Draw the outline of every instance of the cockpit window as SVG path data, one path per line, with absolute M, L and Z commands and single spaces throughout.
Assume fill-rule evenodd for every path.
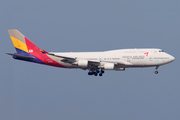
M 159 52 L 165 52 L 163 50 L 159 50 Z

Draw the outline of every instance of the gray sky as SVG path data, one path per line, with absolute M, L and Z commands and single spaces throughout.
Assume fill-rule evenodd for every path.
M 180 36 L 180 1 L 166 0 L 117 0 L 112 1 L 108 0 L 45 0 L 0 0 L 0 52 L 1 59 L 0 66 L 0 120 L 93 120 L 175 120 L 180 119 L 180 102 L 179 58 Z M 34 43 L 41 48 L 47 51 L 61 52 L 86 51 L 98 51 L 127 48 L 160 48 L 177 58 L 174 62 L 159 68 L 159 75 L 154 74 L 155 68 L 139 68 L 127 69 L 123 72 L 111 71 L 106 71 L 103 77 L 88 76 L 87 71 L 72 69 L 65 69 L 46 66 L 15 60 L 4 53 L 9 52 L 14 53 L 15 50 L 7 31 L 9 29 L 17 29 L 20 31 Z

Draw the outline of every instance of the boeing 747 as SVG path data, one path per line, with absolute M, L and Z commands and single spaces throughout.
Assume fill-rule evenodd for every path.
M 20 60 L 37 63 L 51 66 L 63 68 L 77 68 L 85 70 L 89 70 L 88 75 L 92 75 L 97 76 L 97 75 L 102 76 L 105 71 L 103 70 L 108 70 L 123 71 L 127 68 L 133 68 L 152 67 L 156 67 L 155 75 L 156 74 L 158 74 L 158 67 L 169 63 L 175 60 L 175 58 L 171 55 L 165 52 L 161 49 L 156 49 L 152 48 L 148 49 L 122 49 L 114 50 L 99 52 L 46 52 L 46 51 L 39 48 L 26 37 L 21 33 L 17 30 L 8 30 L 11 39 L 17 52 L 18 53 L 6 53 L 10 55 L 15 59 Z

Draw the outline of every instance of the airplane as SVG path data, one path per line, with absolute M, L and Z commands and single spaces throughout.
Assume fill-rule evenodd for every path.
M 78 68 L 84 70 L 89 70 L 88 75 L 92 75 L 97 76 L 97 75 L 101 76 L 106 72 L 103 70 L 106 70 L 125 71 L 126 68 L 135 68 L 152 67 L 156 67 L 155 70 L 156 68 L 155 74 L 158 74 L 158 70 L 159 66 L 160 66 L 170 63 L 176 59 L 172 56 L 173 55 L 168 54 L 161 49 L 156 49 L 152 48 L 148 49 L 124 49 L 112 50 L 100 52 L 48 52 L 39 48 L 26 37 L 16 29 L 15 29 L 8 30 L 11 39 L 17 52 L 18 53 L 7 53 L 7 54 L 12 56 L 14 59 L 37 63 L 51 66 L 63 68 L 73 68 L 77 69 Z

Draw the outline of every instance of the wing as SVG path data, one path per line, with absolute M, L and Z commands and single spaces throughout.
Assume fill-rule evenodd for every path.
M 92 60 L 88 60 L 89 69 L 90 68 L 96 68 L 102 64 L 100 63 L 105 63 L 103 64 L 108 63 L 112 63 L 116 65 L 132 65 L 132 63 L 124 61 L 113 62 L 111 61 L 106 61 Z M 64 58 L 60 61 L 67 63 L 73 64 L 77 64 L 77 61 L 80 60 L 87 60 L 85 59 L 82 58 L 82 59 L 74 57 L 70 57 L 58 55 L 51 53 L 47 53 L 47 54 L 62 58 Z
M 48 55 L 52 55 L 58 57 L 63 58 L 61 61 L 63 62 L 72 64 L 76 64 L 77 61 L 81 59 L 77 59 L 76 57 L 69 57 L 58 55 L 51 53 L 47 53 Z M 100 62 L 98 61 L 88 60 L 88 64 L 91 66 L 99 66 L 100 64 Z
M 46 54 L 54 56 L 61 58 L 64 58 L 60 61 L 67 63 L 74 64 L 72 63 L 76 62 L 76 59 L 78 58 L 68 57 L 64 56 L 56 55 L 52 53 L 46 53 Z

